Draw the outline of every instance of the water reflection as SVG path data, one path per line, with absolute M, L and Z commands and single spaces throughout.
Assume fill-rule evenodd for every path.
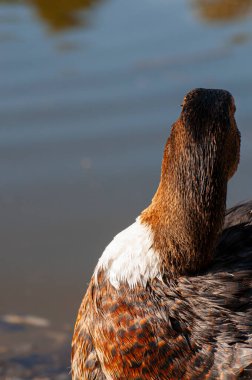
M 246 16 L 252 7 L 252 0 L 194 0 L 194 5 L 197 10 L 202 18 L 208 21 L 231 21 Z
M 42 20 L 49 24 L 50 28 L 54 30 L 60 30 L 79 25 L 79 24 L 83 24 L 84 20 L 80 16 L 79 12 L 84 11 L 88 9 L 100 1 L 101 0 L 58 0 L 54 2 L 51 0 L 28 0 L 23 2 L 30 4 L 36 8 L 37 13 Z M 0 3 L 17 4 L 21 2 L 17 0 L 0 0 Z
M 102 0 L 58 0 L 54 2 L 51 0 L 0 0 L 0 3 L 11 4 L 25 3 L 33 6 L 40 18 L 48 24 L 52 30 L 58 31 L 85 23 L 85 18 L 80 17 L 80 12 L 90 8 Z M 246 16 L 252 8 L 252 0 L 192 0 L 192 3 L 195 9 L 201 18 L 207 21 L 211 22 L 218 21 L 216 22 L 232 21 Z

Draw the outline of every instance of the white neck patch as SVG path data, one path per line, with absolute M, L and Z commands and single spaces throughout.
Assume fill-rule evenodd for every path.
M 153 234 L 150 228 L 140 222 L 139 218 L 137 218 L 136 222 L 115 236 L 111 243 L 107 246 L 99 260 L 94 273 L 96 279 L 100 270 L 104 270 L 111 284 L 118 289 L 121 283 L 127 283 L 131 289 L 138 285 L 146 286 L 148 280 L 158 277 L 160 278 L 160 265 L 159 256 L 152 247 L 153 243 Z

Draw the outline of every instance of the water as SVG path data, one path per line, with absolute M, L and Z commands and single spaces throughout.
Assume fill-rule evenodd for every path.
M 252 97 L 252 26 L 251 21 L 252 1 L 202 0 L 136 0 L 58 1 L 32 0 L 28 1 L 0 1 L 0 8 L 0 205 L 1 209 L 0 230 L 1 251 L 0 258 L 0 314 L 31 314 L 46 318 L 58 326 L 72 326 L 82 296 L 98 258 L 106 245 L 116 233 L 129 224 L 150 201 L 158 182 L 163 147 L 172 123 L 179 116 L 181 100 L 188 90 L 197 87 L 226 88 L 235 96 L 237 108 L 236 119 L 242 135 L 241 163 L 238 172 L 229 185 L 228 205 L 251 198 L 252 179 L 251 172 L 252 147 L 251 143 Z

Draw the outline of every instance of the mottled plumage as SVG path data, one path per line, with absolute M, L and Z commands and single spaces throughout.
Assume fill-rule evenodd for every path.
M 105 251 L 97 266 L 79 311 L 72 343 L 72 379 L 99 380 L 109 379 L 156 380 L 252 379 L 252 299 L 252 201 L 235 207 L 227 211 L 224 219 L 227 180 L 232 176 L 238 166 L 240 138 L 233 116 L 234 110 L 233 98 L 227 91 L 198 89 L 189 93 L 185 99 L 181 118 L 173 127 L 172 134 L 166 145 L 159 188 L 151 204 L 131 227 L 118 235 Z M 182 163 L 181 159 L 187 156 L 188 162 Z M 187 184 L 187 189 L 183 188 L 182 183 Z M 220 191 L 220 199 L 215 199 Z M 234 158 L 229 150 L 233 151 Z

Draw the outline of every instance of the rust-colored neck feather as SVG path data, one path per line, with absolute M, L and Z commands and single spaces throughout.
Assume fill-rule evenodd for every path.
M 234 172 L 238 164 L 239 138 L 234 137 L 236 130 L 230 132 L 230 123 L 223 127 L 223 120 L 213 127 L 209 124 L 199 125 L 199 121 L 193 120 L 200 128 L 189 128 L 185 120 L 182 116 L 172 127 L 171 135 L 166 143 L 162 167 L 160 184 L 150 206 L 141 214 L 141 221 L 150 226 L 154 234 L 154 249 L 160 254 L 163 272 L 171 277 L 175 277 L 179 275 L 198 273 L 208 265 L 213 255 L 223 223 L 225 215 L 227 183 L 228 179 Z M 231 164 L 227 165 L 227 161 L 231 155 L 229 150 L 233 148 L 233 153 L 236 157 Z

